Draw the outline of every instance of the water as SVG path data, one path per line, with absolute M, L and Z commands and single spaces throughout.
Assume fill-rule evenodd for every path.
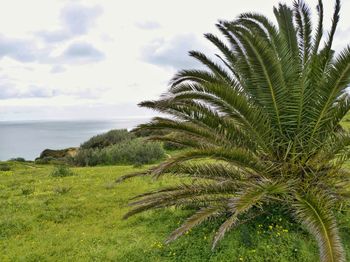
M 88 139 L 93 136 L 107 131 L 111 129 L 130 129 L 142 123 L 147 122 L 147 119 L 118 119 L 120 120 L 100 121 L 93 120 L 89 121 L 6 121 L 0 122 L 0 160 L 6 160 L 17 157 L 23 157 L 28 160 L 34 160 L 45 149 L 61 149 L 69 147 L 76 147 Z

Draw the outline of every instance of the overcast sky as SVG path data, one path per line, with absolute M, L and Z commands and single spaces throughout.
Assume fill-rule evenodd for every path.
M 0 21 L 0 120 L 61 119 L 100 119 L 147 116 L 153 113 L 139 108 L 135 104 L 146 99 L 154 99 L 167 90 L 167 82 L 178 69 L 198 67 L 197 63 L 188 58 L 187 52 L 192 49 L 214 53 L 215 51 L 204 39 L 202 35 L 208 32 L 216 33 L 215 24 L 218 19 L 232 20 L 240 13 L 248 11 L 260 12 L 273 19 L 272 7 L 280 1 L 274 0 L 218 0 L 214 1 L 184 0 L 171 1 L 163 0 L 130 0 L 126 1 L 112 0 L 86 0 L 82 1 L 48 0 L 1 0 Z M 350 42 L 350 0 L 343 0 L 341 16 L 334 48 L 340 49 Z M 325 0 L 326 27 L 330 25 L 334 1 Z M 317 0 L 308 0 L 315 16 Z M 292 4 L 292 0 L 285 0 L 286 4 Z

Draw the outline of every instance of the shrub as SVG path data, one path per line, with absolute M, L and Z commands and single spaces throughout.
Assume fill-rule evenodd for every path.
M 74 175 L 74 174 L 70 169 L 70 168 L 64 165 L 59 165 L 55 167 L 54 168 L 52 172 L 51 171 L 51 176 L 56 177 L 65 177 Z
M 163 149 L 161 143 L 155 142 L 147 142 L 143 139 L 139 138 L 117 144 L 101 149 L 81 149 L 78 153 L 74 158 L 74 164 L 81 166 L 90 166 L 111 164 L 131 164 L 135 165 L 150 164 L 155 162 L 163 158 L 165 154 Z
M 35 159 L 35 163 L 38 164 L 47 164 L 52 163 L 50 162 L 54 160 L 54 158 L 50 157 L 46 157 L 44 158 L 39 158 Z
M 112 130 L 106 133 L 94 136 L 87 141 L 83 143 L 80 147 L 83 149 L 94 149 L 99 148 L 99 149 L 107 147 L 121 142 L 130 140 L 136 137 L 135 136 L 135 135 L 129 132 L 125 129 L 120 129 L 118 130 Z
M 34 193 L 35 189 L 34 187 L 26 187 L 21 189 L 21 193 L 26 196 L 31 194 Z
M 11 169 L 11 167 L 7 164 L 3 163 L 5 164 L 0 164 L 0 171 L 10 171 Z
M 78 153 L 73 159 L 74 166 L 75 165 L 82 166 L 94 166 L 98 165 L 101 161 L 100 160 L 100 149 L 93 149 L 89 148 L 91 149 L 81 149 Z
M 73 157 L 69 157 L 67 156 L 68 157 L 58 158 L 50 157 L 38 158 L 35 160 L 35 164 L 45 164 L 60 165 L 71 164 L 71 158 Z
M 8 161 L 17 162 L 26 162 L 25 158 L 21 157 L 16 157 L 18 158 L 12 158 Z
M 102 150 L 102 158 L 107 158 L 107 161 L 111 164 L 119 163 L 124 164 L 145 164 L 154 163 L 162 157 L 164 153 L 162 149 L 161 144 L 152 142 L 146 142 L 142 139 L 136 139 L 131 141 L 107 148 L 106 150 Z

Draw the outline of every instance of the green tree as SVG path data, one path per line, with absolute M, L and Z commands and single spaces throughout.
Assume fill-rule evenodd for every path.
M 196 182 L 178 185 L 137 196 L 131 204 L 133 207 L 125 217 L 150 209 L 173 206 L 195 206 L 199 208 L 183 225 L 170 235 L 168 242 L 175 239 L 193 227 L 210 218 L 225 217 L 225 221 L 218 229 L 213 241 L 213 249 L 225 233 L 234 227 L 242 216 L 255 217 L 259 211 L 270 205 L 281 205 L 317 239 L 321 261 L 346 261 L 334 213 L 338 206 L 348 202 L 350 195 L 350 174 L 342 165 L 349 157 L 350 135 L 339 124 L 350 108 L 349 97 L 346 91 L 350 81 L 350 46 L 337 53 L 332 50 L 333 39 L 339 19 L 340 1 L 336 0 L 331 29 L 327 36 L 323 35 L 323 5 L 321 0 L 317 7 L 318 21 L 314 31 L 312 27 L 310 9 L 303 1 L 295 1 L 292 7 L 282 4 L 274 8 L 277 26 L 264 16 L 256 13 L 244 13 L 233 21 L 220 21 L 217 26 L 225 41 L 212 34 L 205 34 L 206 38 L 218 48 L 217 61 L 200 52 L 193 51 L 189 54 L 206 66 L 208 70 L 183 70 L 176 74 L 167 93 L 158 100 L 144 102 L 140 105 L 173 116 L 168 118 L 158 117 L 138 128 L 145 130 L 171 130 L 173 135 L 155 137 L 156 139 L 179 144 L 191 148 L 150 170 L 149 174 L 158 177 L 164 174 L 194 177 Z

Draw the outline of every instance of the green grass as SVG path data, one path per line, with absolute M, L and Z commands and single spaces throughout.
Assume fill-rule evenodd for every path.
M 54 167 L 10 162 L 10 171 L 0 171 L 0 261 L 192 261 L 318 261 L 316 243 L 299 228 L 278 216 L 266 216 L 248 224 L 242 225 L 230 232 L 215 251 L 211 253 L 211 241 L 214 230 L 221 221 L 211 221 L 193 230 L 183 237 L 168 246 L 162 244 L 167 235 L 180 224 L 191 211 L 170 209 L 144 213 L 123 221 L 122 216 L 128 209 L 127 205 L 128 199 L 136 194 L 163 186 L 169 183 L 168 179 L 155 182 L 148 178 L 139 178 L 116 185 L 113 180 L 124 174 L 140 170 L 129 166 L 113 166 L 86 168 L 73 168 L 74 176 L 60 177 L 52 177 L 51 173 Z M 341 233 L 346 246 L 348 259 L 350 258 L 350 219 L 344 215 L 340 215 Z

